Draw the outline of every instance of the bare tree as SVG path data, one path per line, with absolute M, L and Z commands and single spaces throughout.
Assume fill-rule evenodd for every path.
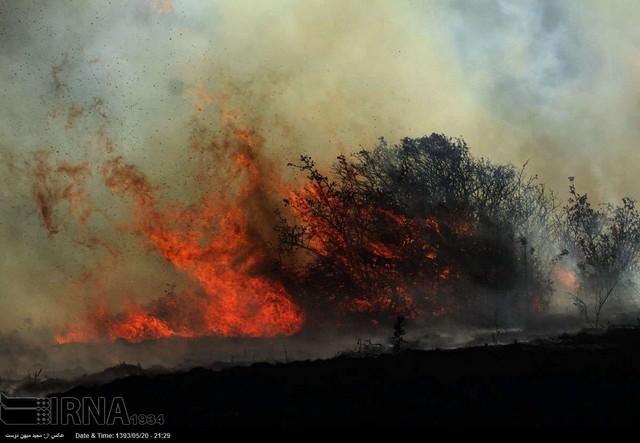
M 35 371 L 33 377 L 30 372 L 27 372 L 26 378 L 29 380 L 33 381 L 34 383 L 38 381 L 38 377 L 40 376 L 42 372 L 42 368 L 38 369 L 40 370 Z
M 611 204 L 601 205 L 600 209 L 592 208 L 586 194 L 579 194 L 576 190 L 573 177 L 570 177 L 570 199 L 563 212 L 563 232 L 564 240 L 576 261 L 578 270 L 579 289 L 574 298 L 574 303 L 585 315 L 587 322 L 589 310 L 594 314 L 596 328 L 600 325 L 603 309 L 621 283 L 625 286 L 629 285 L 628 277 L 636 269 L 640 255 L 640 215 L 637 210 L 633 199 L 624 197 L 620 206 Z

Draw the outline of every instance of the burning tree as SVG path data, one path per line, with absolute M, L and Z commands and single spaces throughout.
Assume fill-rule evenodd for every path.
M 306 175 L 306 186 L 284 201 L 292 217 L 282 215 L 278 228 L 280 252 L 287 266 L 304 279 L 311 290 L 326 294 L 326 300 L 338 300 L 343 311 L 375 313 L 383 315 L 430 313 L 435 316 L 450 311 L 474 309 L 483 304 L 541 309 L 552 289 L 548 274 L 549 259 L 553 256 L 551 216 L 556 207 L 554 198 L 537 180 L 511 165 L 501 165 L 471 156 L 464 140 L 433 135 L 415 139 L 406 138 L 396 145 L 389 145 L 384 139 L 371 151 L 363 150 L 350 157 L 338 156 L 330 175 L 322 174 L 311 157 L 303 156 L 293 167 Z
M 636 270 L 640 253 L 640 215 L 632 198 L 624 197 L 620 206 L 609 204 L 603 205 L 598 209 L 594 209 L 589 202 L 586 194 L 579 194 L 575 188 L 574 177 L 570 177 L 570 199 L 563 212 L 564 240 L 576 261 L 579 286 L 578 291 L 573 300 L 588 321 L 588 312 L 594 313 L 596 328 L 599 325 L 603 308 L 611 298 L 616 288 L 625 289 L 631 285 L 631 273 Z

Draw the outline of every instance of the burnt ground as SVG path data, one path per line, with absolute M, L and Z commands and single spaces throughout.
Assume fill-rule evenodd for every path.
M 611 329 L 605 333 L 586 333 L 530 343 L 476 347 L 451 350 L 409 351 L 370 357 L 355 354 L 322 360 L 275 364 L 261 363 L 215 371 L 199 368 L 175 374 L 135 375 L 99 386 L 75 388 L 62 395 L 79 397 L 120 396 L 124 398 L 129 413 L 162 413 L 166 421 L 165 427 L 260 425 L 279 426 L 312 425 L 316 426 L 357 425 L 377 426 L 410 425 L 428 426 L 507 425 L 562 426 L 637 425 L 640 421 L 640 328 Z

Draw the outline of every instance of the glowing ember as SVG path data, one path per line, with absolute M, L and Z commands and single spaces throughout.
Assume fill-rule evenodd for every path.
M 449 309 L 443 306 L 438 309 L 433 311 L 432 314 L 435 317 L 439 317 L 449 313 Z
M 566 289 L 575 290 L 579 288 L 579 285 L 576 278 L 575 274 L 572 272 L 564 270 L 558 270 L 556 273 L 556 277 L 557 281 L 561 283 Z
M 540 299 L 534 298 L 532 301 L 531 306 L 534 312 L 542 312 L 544 308 L 544 306 Z

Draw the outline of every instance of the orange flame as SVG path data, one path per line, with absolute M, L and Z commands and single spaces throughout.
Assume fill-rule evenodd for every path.
M 282 284 L 263 273 L 268 258 L 255 238 L 248 212 L 252 200 L 263 198 L 261 186 L 261 167 L 258 163 L 256 150 L 261 142 L 260 136 L 245 131 L 230 130 L 226 132 L 224 146 L 233 150 L 229 169 L 218 182 L 206 183 L 209 188 L 199 203 L 189 206 L 160 204 L 157 189 L 135 165 L 127 164 L 122 157 L 113 157 L 106 161 L 101 169 L 105 184 L 111 192 L 127 197 L 135 220 L 132 230 L 147 240 L 163 257 L 192 278 L 200 286 L 202 293 L 187 291 L 158 300 L 154 304 L 144 307 L 133 305 L 118 314 L 109 314 L 105 309 L 99 308 L 92 311 L 86 324 L 74 325 L 56 337 L 57 343 L 82 342 L 121 338 L 133 342 L 149 339 L 172 337 L 191 337 L 212 335 L 233 336 L 259 336 L 290 335 L 299 330 L 303 322 L 303 315 L 287 294 Z M 225 190 L 224 196 L 219 192 L 220 188 Z
M 395 259 L 400 257 L 398 253 L 397 248 L 392 245 L 386 245 L 382 243 L 376 242 L 370 242 L 370 246 L 371 250 L 375 255 L 388 259 Z
M 444 306 L 441 306 L 441 307 L 431 312 L 434 317 L 439 317 L 447 314 L 450 313 L 451 310 L 448 308 Z
M 344 200 L 342 195 L 328 182 L 321 178 L 308 184 L 302 191 L 293 192 L 287 201 L 295 219 L 304 225 L 305 232 L 309 234 L 307 247 L 313 255 L 333 264 L 351 290 L 345 292 L 338 298 L 341 312 L 384 314 L 401 312 L 412 318 L 422 310 L 420 303 L 429 299 L 429 292 L 433 292 L 446 282 L 458 277 L 456 270 L 439 259 L 436 241 L 450 231 L 457 235 L 468 235 L 470 227 L 465 223 L 442 226 L 440 221 L 434 217 L 410 217 L 390 210 Z M 415 256 L 416 265 L 411 275 L 406 276 L 407 256 Z
M 152 10 L 158 14 L 162 14 L 173 13 L 174 11 L 172 0 L 152 0 L 151 4 L 150 6 Z
M 577 281 L 576 275 L 572 272 L 565 270 L 556 270 L 556 277 L 559 282 L 567 289 L 571 290 L 575 290 L 579 288 L 579 284 Z

